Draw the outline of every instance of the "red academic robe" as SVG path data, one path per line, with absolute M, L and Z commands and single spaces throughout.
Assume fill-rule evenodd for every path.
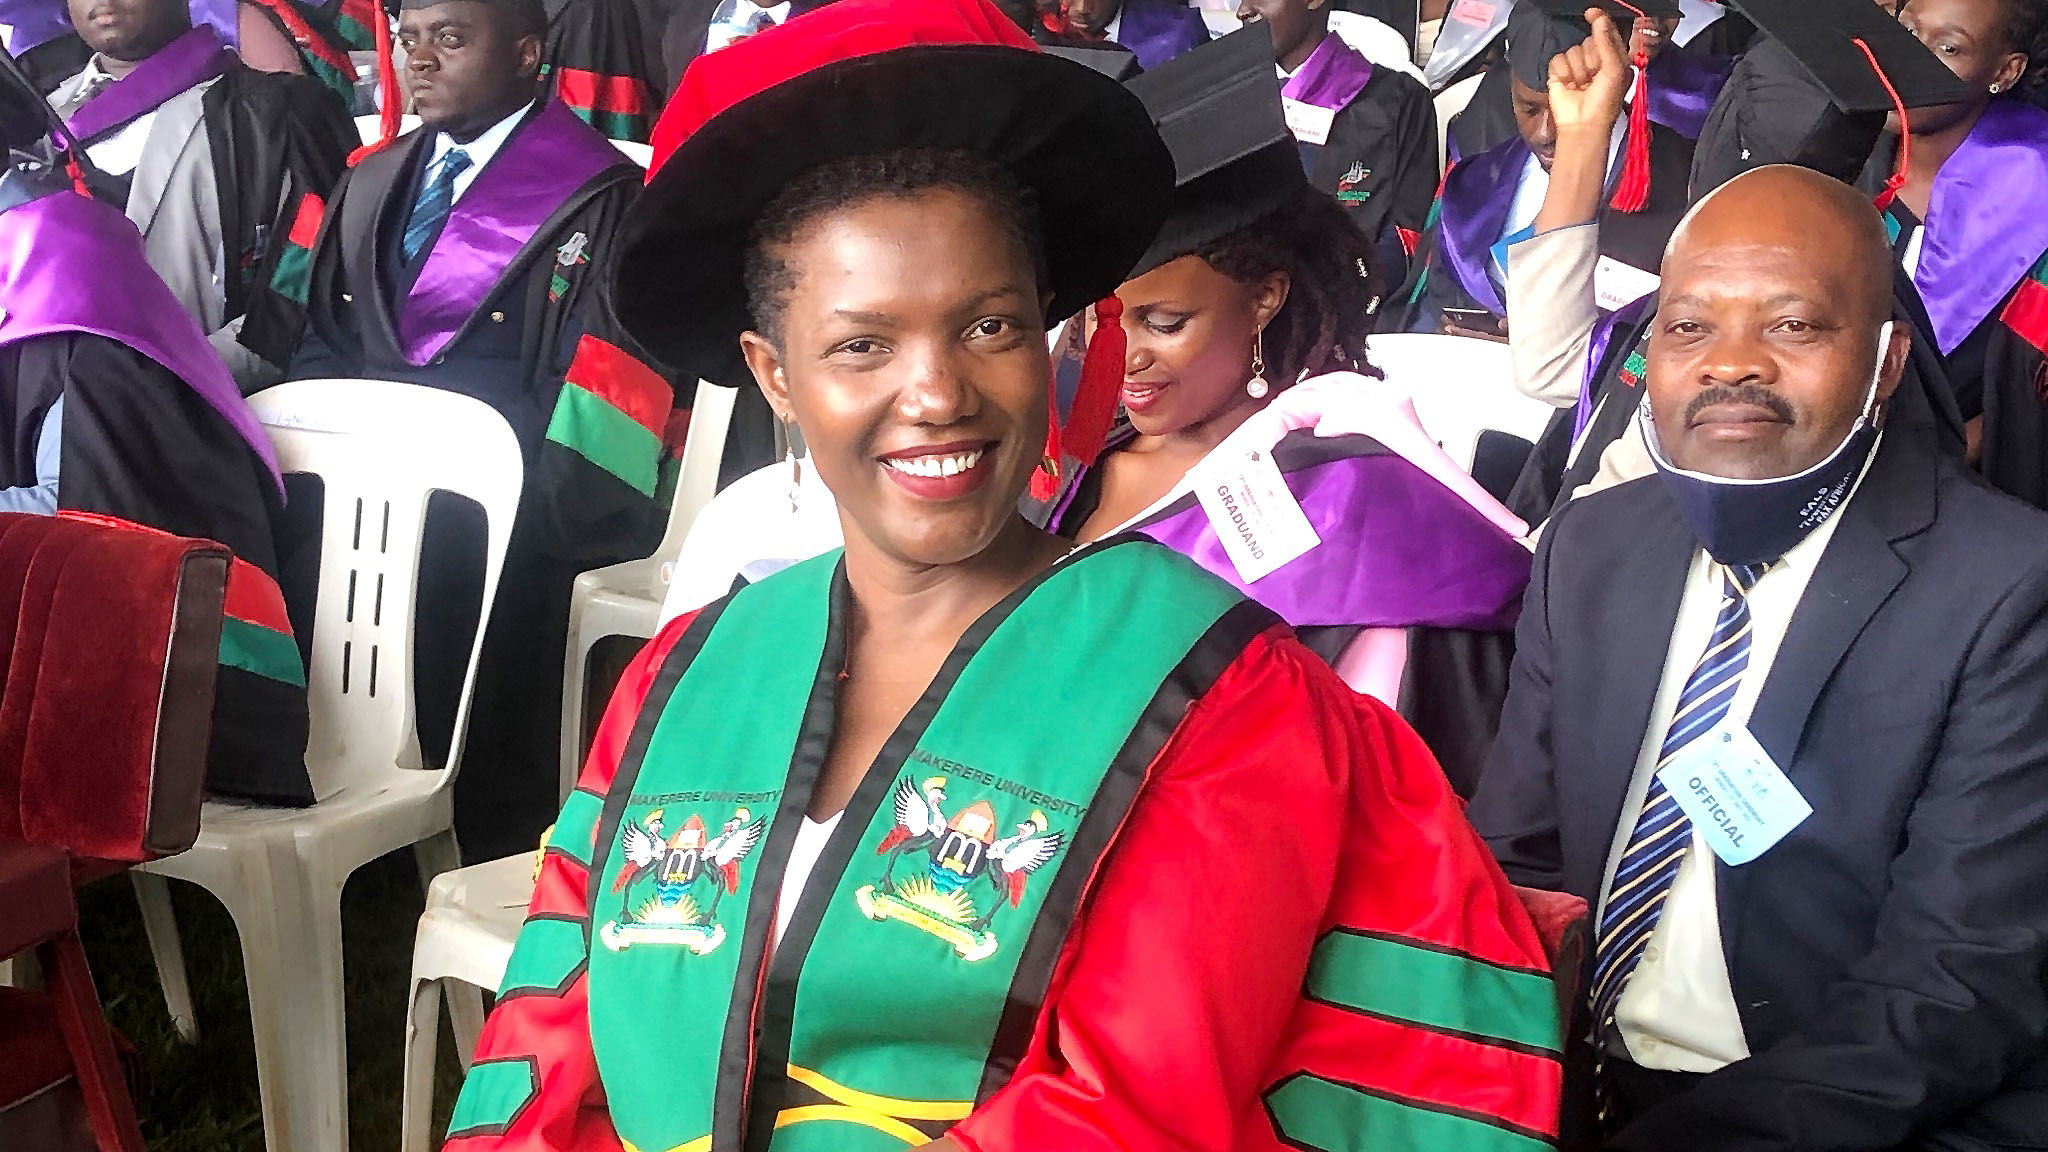
M 1313 947 L 1332 931 L 1390 938 L 1519 974 L 1547 971 L 1537 935 L 1421 740 L 1386 707 L 1352 691 L 1282 626 L 1257 637 L 1190 708 L 1154 762 L 1066 941 L 1030 1045 L 1014 1076 L 949 1133 L 967 1152 L 1247 1152 L 1296 1148 L 1276 1134 L 1265 1100 L 1291 1069 L 1308 1066 L 1374 1097 L 1468 1118 L 1540 1142 L 1555 1134 L 1561 1075 L 1554 1055 L 1463 1033 L 1365 1017 L 1302 995 Z M 620 1152 L 589 1037 L 585 976 L 580 969 L 561 995 L 524 994 L 499 1004 L 482 1035 L 477 1061 L 531 1059 L 540 1091 L 503 1132 L 450 1140 L 447 1152 Z M 666 627 L 626 672 L 599 730 L 578 791 L 607 793 L 655 675 L 692 616 Z M 589 921 L 587 870 L 565 852 L 545 853 L 531 916 Z M 1427 1139 L 1406 1152 L 1435 1152 Z

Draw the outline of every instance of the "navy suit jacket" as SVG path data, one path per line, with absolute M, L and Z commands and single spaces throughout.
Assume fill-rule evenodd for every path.
M 1721 941 L 1751 1055 L 1631 1122 L 1608 1146 L 1638 1152 L 2048 1148 L 2048 987 L 2048 517 L 1990 490 L 1934 447 L 1931 429 L 1893 427 L 1801 598 L 1751 718 L 1750 730 L 1811 804 L 1814 814 L 1765 855 L 1741 868 L 1714 861 Z M 1653 475 L 1576 500 L 1554 518 L 1537 555 L 1497 742 L 1469 813 L 1514 882 L 1596 898 L 1658 685 L 1694 542 L 1663 482 Z
M 1185 52 L 1208 42 L 1211 36 L 1200 12 L 1176 0 L 1124 0 L 1116 42 L 1132 50 L 1141 66 L 1148 71 Z

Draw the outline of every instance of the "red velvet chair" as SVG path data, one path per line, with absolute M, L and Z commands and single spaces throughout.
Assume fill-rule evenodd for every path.
M 74 885 L 189 846 L 197 834 L 229 556 L 224 548 L 98 517 L 0 515 L 0 823 L 0 959 L 33 951 L 47 979 L 43 991 L 0 987 L 0 1114 L 12 1127 L 38 1126 L 34 1136 L 11 1130 L 25 1148 L 65 1148 L 78 1143 L 79 1109 L 60 1102 L 82 1098 L 85 1126 L 102 1152 L 142 1152 L 141 1136 L 77 931 Z

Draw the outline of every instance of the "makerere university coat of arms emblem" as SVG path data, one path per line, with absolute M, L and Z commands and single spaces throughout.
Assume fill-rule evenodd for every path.
M 1045 813 L 1035 810 L 1007 836 L 1001 836 L 995 808 L 981 799 L 948 816 L 945 810 L 947 778 L 935 776 L 919 784 L 905 776 L 892 793 L 896 821 L 876 850 L 887 859 L 877 883 L 859 888 L 854 895 L 862 911 L 873 920 L 902 922 L 950 943 L 961 958 L 974 962 L 994 954 L 1000 943 L 989 927 L 1001 906 L 1018 907 L 1025 894 L 1028 876 L 1052 860 L 1064 844 L 1065 833 L 1050 831 Z M 906 866 L 911 875 L 898 878 L 898 866 L 906 856 L 922 856 L 921 866 Z M 974 880 L 986 876 L 989 891 L 979 893 L 986 907 L 978 906 Z
M 723 897 L 739 890 L 741 864 L 759 843 L 766 825 L 744 808 L 737 808 L 716 836 L 709 836 L 701 817 L 692 813 L 680 829 L 664 838 L 664 811 L 656 808 L 638 821 L 627 820 L 621 846 L 623 859 L 612 890 L 624 893 L 619 919 L 606 923 L 598 933 L 604 945 L 617 952 L 636 944 L 679 944 L 698 956 L 711 952 L 723 942 L 727 933 L 716 917 Z M 635 904 L 635 887 L 650 888 L 647 896 Z

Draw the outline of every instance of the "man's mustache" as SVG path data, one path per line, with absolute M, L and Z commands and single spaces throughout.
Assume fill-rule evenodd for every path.
M 1779 421 L 1789 424 L 1795 422 L 1795 413 L 1789 403 L 1769 388 L 1754 383 L 1746 383 L 1741 385 L 1712 387 L 1697 393 L 1684 410 L 1682 420 L 1689 426 L 1702 411 L 1713 406 L 1727 404 L 1745 404 L 1766 408 Z

